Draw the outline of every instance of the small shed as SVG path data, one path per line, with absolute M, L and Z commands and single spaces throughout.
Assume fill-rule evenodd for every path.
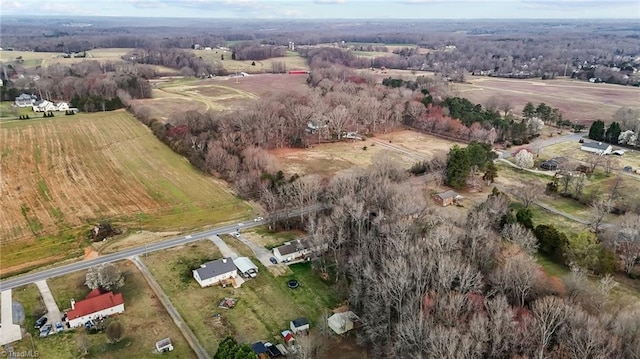
M 310 327 L 310 325 L 308 319 L 304 317 L 300 317 L 290 322 L 290 327 L 291 331 L 295 334 L 299 332 L 308 331 Z
M 361 325 L 361 320 L 356 314 L 351 311 L 346 311 L 348 312 L 336 313 L 328 318 L 328 326 L 337 334 L 343 334 Z
M 447 205 L 455 204 L 463 197 L 459 195 L 459 194 L 452 190 L 450 190 L 445 192 L 439 193 L 433 196 L 434 200 L 438 203 L 444 207 L 449 206 Z
M 155 347 L 156 351 L 162 353 L 172 351 L 174 349 L 172 344 L 170 338 L 166 338 L 156 342 Z
M 294 341 L 295 341 L 295 339 L 291 331 L 289 330 L 284 330 L 286 331 L 282 331 L 281 334 L 285 343 L 285 344 L 289 344 Z

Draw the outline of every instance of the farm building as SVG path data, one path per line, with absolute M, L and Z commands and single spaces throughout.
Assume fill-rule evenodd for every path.
M 449 191 L 444 192 L 434 195 L 433 198 L 436 202 L 445 207 L 449 205 L 456 204 L 462 197 L 454 191 L 453 190 L 449 190 Z
M 93 319 L 109 316 L 115 314 L 119 314 L 124 312 L 124 301 L 121 293 L 115 294 L 111 292 L 102 293 L 99 289 L 93 289 L 87 296 L 85 300 L 77 302 L 73 299 L 71 299 L 71 309 L 67 314 L 69 326 L 73 328 L 82 326 L 87 322 Z
M 581 145 L 581 150 L 588 152 L 595 153 L 601 155 L 606 155 L 611 153 L 612 151 L 612 146 L 608 144 L 600 142 L 586 142 Z
M 239 257 L 232 260 L 237 268 L 239 274 L 245 277 L 255 277 L 258 272 L 258 268 L 249 258 L 245 257 Z
M 306 256 L 312 252 L 312 245 L 310 239 L 300 239 L 290 242 L 286 242 L 285 244 L 275 248 L 273 250 L 274 255 L 279 262 L 287 262 Z
M 336 313 L 328 318 L 328 325 L 335 333 L 340 335 L 360 326 L 361 322 L 360 318 L 354 313 L 350 311 L 340 313 Z
M 545 161 L 540 164 L 540 168 L 553 171 L 557 170 L 559 166 L 563 163 L 567 162 L 567 159 L 563 157 L 556 157 Z
M 310 327 L 309 321 L 305 318 L 304 317 L 300 317 L 300 318 L 294 320 L 290 322 L 290 327 L 291 331 L 295 334 L 299 332 L 306 331 L 308 331 Z
M 36 96 L 28 94 L 23 93 L 19 96 L 15 98 L 15 105 L 18 107 L 28 107 L 33 106 L 33 105 L 36 100 Z
M 209 286 L 219 284 L 225 280 L 234 278 L 238 275 L 236 266 L 232 259 L 233 258 L 223 258 L 202 264 L 200 268 L 193 270 L 193 276 L 202 288 Z

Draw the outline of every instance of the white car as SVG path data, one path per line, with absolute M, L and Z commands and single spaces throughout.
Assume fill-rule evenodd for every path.
M 254 217 L 254 222 L 259 222 L 264 220 L 264 218 L 262 217 L 256 217 L 255 219 Z

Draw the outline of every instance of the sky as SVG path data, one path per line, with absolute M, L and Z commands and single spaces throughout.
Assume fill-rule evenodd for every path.
M 353 19 L 511 19 L 634 19 L 640 19 L 640 0 L 503 0 L 499 1 L 487 0 L 0 0 L 0 15 L 38 15 L 61 16 L 59 15 L 166 17 L 197 18 L 261 18 L 284 19 L 288 18 Z

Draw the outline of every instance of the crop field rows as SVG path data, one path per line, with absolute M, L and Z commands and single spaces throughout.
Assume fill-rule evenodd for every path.
M 234 196 L 224 183 L 201 174 L 184 159 L 159 142 L 146 128 L 125 111 L 109 112 L 58 118 L 8 122 L 0 128 L 0 166 L 2 170 L 0 204 L 4 210 L 0 214 L 0 234 L 3 258 L 2 273 L 9 271 L 11 267 L 51 258 L 68 256 L 70 251 L 81 251 L 82 242 L 77 231 L 106 218 L 133 226 L 143 225 L 146 229 L 181 229 L 235 219 L 248 214 L 252 209 Z

